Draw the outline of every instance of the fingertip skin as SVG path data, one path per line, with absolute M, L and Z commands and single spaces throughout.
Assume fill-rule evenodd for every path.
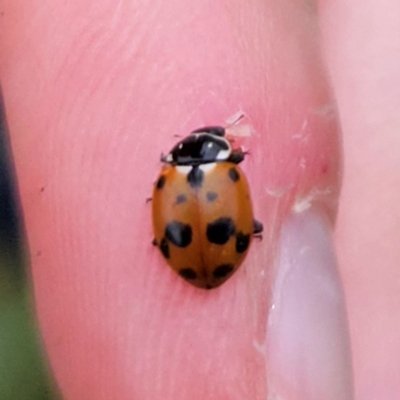
M 343 275 L 347 297 L 354 362 L 356 398 L 366 400 L 400 398 L 400 383 L 397 373 L 400 369 L 400 316 L 397 310 L 400 305 L 400 253 L 398 243 L 400 231 L 400 215 L 399 211 L 400 193 L 399 177 L 400 161 L 400 122 L 398 108 L 400 101 L 400 86 L 398 41 L 392 39 L 398 35 L 400 4 L 397 0 L 388 1 L 384 4 L 372 1 L 340 1 L 320 1 L 321 30 L 332 82 L 334 86 L 344 132 L 343 142 L 345 171 L 340 210 L 337 222 L 336 238 L 339 262 Z M 340 30 L 337 29 L 338 21 L 342 21 Z
M 37 310 L 49 358 L 65 399 L 230 399 L 264 399 L 267 392 L 265 356 L 255 344 L 265 342 L 271 268 L 277 234 L 283 217 L 297 203 L 318 202 L 333 221 L 340 180 L 339 134 L 333 107 L 317 45 L 312 39 L 317 26 L 313 15 L 300 14 L 297 6 L 252 1 L 247 3 L 164 1 L 145 3 L 100 1 L 95 3 L 53 1 L 50 8 L 30 1 L 9 1 L 4 4 L 4 35 L 0 43 L 0 50 L 4 55 L 0 68 L 9 127 L 30 251 Z M 242 268 L 216 291 L 198 291 L 173 273 L 152 245 L 151 208 L 146 202 L 161 166 L 158 158 L 175 144 L 174 134 L 184 135 L 201 126 L 220 125 L 239 109 L 244 111 L 253 134 L 242 142 L 252 153 L 241 166 L 249 179 L 256 217 L 264 224 L 263 244 L 255 242 Z
M 332 227 L 326 217 L 316 208 L 312 208 L 299 213 L 294 212 L 286 218 L 282 227 L 279 254 L 277 258 L 277 273 L 275 278 L 268 323 L 267 347 L 268 351 L 268 388 L 270 397 L 295 400 L 354 400 L 352 359 L 345 299 L 335 255 Z

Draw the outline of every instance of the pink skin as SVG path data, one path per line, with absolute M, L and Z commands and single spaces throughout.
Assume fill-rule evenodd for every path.
M 339 133 L 321 54 L 326 55 L 342 118 L 346 169 L 337 230 L 339 260 L 348 302 L 354 358 L 356 400 L 399 397 L 400 387 L 394 376 L 399 371 L 400 303 L 400 282 L 398 241 L 400 225 L 391 212 L 399 203 L 399 155 L 387 157 L 389 151 L 398 153 L 398 109 L 397 72 L 379 90 L 373 85 L 385 71 L 397 71 L 384 47 L 361 78 L 358 72 L 373 50 L 387 41 L 363 43 L 357 40 L 363 21 L 346 19 L 346 0 L 322 3 L 319 23 L 312 4 L 295 2 L 169 1 L 138 2 L 126 1 L 69 2 L 52 0 L 51 6 L 27 0 L 3 0 L 1 22 L 0 73 L 29 246 L 37 310 L 52 368 L 65 399 L 266 399 L 267 395 L 265 360 L 252 341 L 265 341 L 273 255 L 282 221 L 296 202 L 309 198 L 334 222 L 340 182 Z M 210 292 L 194 289 L 172 272 L 152 245 L 150 208 L 145 202 L 160 167 L 159 155 L 172 147 L 176 137 L 202 125 L 221 124 L 238 110 L 244 110 L 255 133 L 242 142 L 251 152 L 242 165 L 250 180 L 257 219 L 265 222 L 263 245 L 255 242 L 246 261 L 236 275 L 220 288 Z M 372 4 L 362 16 L 380 19 Z M 355 11 L 362 7 L 359 0 L 353 0 Z M 317 22 L 322 26 L 322 51 Z M 389 29 L 383 17 L 379 25 Z
M 398 240 L 400 232 L 400 134 L 400 116 L 399 112 L 400 96 L 400 57 L 398 36 L 400 23 L 400 3 L 396 1 L 376 2 L 372 0 L 339 0 L 322 2 L 321 15 L 327 58 L 330 68 L 340 110 L 345 152 L 345 170 L 340 207 L 337 223 L 337 247 L 347 298 L 353 349 L 353 357 L 357 399 L 400 399 L 400 269 L 400 248 Z

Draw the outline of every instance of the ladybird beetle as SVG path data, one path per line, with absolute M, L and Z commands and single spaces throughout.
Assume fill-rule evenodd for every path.
M 240 149 L 232 149 L 231 143 L 225 136 L 225 128 L 216 126 L 197 129 L 177 143 L 167 155 L 160 156 L 164 166 L 155 183 L 152 200 L 152 213 L 155 238 L 152 243 L 159 248 L 167 263 L 186 281 L 197 287 L 207 289 L 218 287 L 236 271 L 245 257 L 254 235 L 261 236 L 263 225 L 254 219 L 248 184 L 245 176 L 238 166 L 247 154 Z

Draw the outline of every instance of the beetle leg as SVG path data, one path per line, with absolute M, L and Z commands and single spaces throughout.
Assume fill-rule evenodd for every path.
M 253 234 L 258 234 L 262 232 L 263 232 L 263 224 L 260 222 L 256 220 L 254 220 L 253 223 Z

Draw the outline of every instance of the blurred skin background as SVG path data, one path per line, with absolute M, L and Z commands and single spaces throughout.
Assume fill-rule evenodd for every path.
M 33 311 L 32 296 L 32 289 L 28 275 L 26 257 L 23 244 L 23 237 L 16 198 L 15 187 L 13 183 L 13 172 L 11 167 L 6 126 L 3 105 L 0 103 L 0 400 L 55 400 L 60 398 L 56 394 L 56 390 L 48 371 L 43 350 L 41 348 L 39 332 Z

